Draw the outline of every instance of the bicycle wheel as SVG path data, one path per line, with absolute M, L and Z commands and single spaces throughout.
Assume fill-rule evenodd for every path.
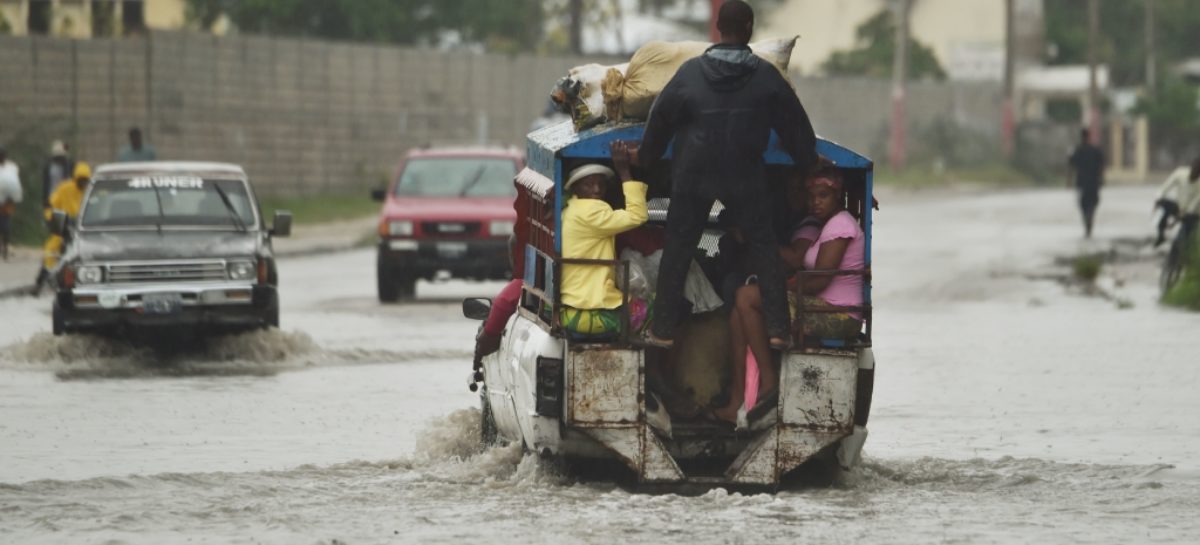
M 1168 253 L 1160 274 L 1160 285 L 1161 295 L 1164 296 L 1173 288 L 1180 278 L 1182 274 L 1184 265 L 1182 257 L 1180 238 L 1177 238 Z

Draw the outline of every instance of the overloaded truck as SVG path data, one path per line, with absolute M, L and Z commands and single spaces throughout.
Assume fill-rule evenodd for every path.
M 613 123 L 577 132 L 570 121 L 533 131 L 527 136 L 527 166 L 516 175 L 518 222 L 526 222 L 528 234 L 518 245 L 524 266 L 519 307 L 506 326 L 497 352 L 478 358 L 471 389 L 479 391 L 484 439 L 521 444 L 529 451 L 586 464 L 594 460 L 619 460 L 640 482 L 679 485 L 778 487 L 785 477 L 805 467 L 827 474 L 857 465 L 865 437 L 874 379 L 871 306 L 872 161 L 829 140 L 818 139 L 817 153 L 835 164 L 844 179 L 845 208 L 856 218 L 865 236 L 865 269 L 852 271 L 808 271 L 799 274 L 857 274 L 863 276 L 863 328 L 848 338 L 814 338 L 793 327 L 792 347 L 778 353 L 780 380 L 778 402 L 758 411 L 741 428 L 704 418 L 668 415 L 669 422 L 655 422 L 663 405 L 648 371 L 666 359 L 694 378 L 711 378 L 725 391 L 734 388 L 727 365 L 688 368 L 691 361 L 707 357 L 685 348 L 706 339 L 677 335 L 671 350 L 644 346 L 634 332 L 626 304 L 621 333 L 600 339 L 576 336 L 563 327 L 559 280 L 563 266 L 573 261 L 561 258 L 563 181 L 575 165 L 592 162 L 611 163 L 610 143 L 641 140 L 643 123 Z M 716 209 L 696 252 L 698 263 L 715 286 L 723 272 L 719 240 L 724 231 Z M 775 183 L 790 175 L 792 160 L 773 139 L 764 157 L 769 179 Z M 649 201 L 650 224 L 664 224 L 668 200 L 660 188 Z M 488 299 L 464 300 L 464 315 L 481 320 L 490 312 Z M 641 173 L 653 188 L 669 187 L 669 167 Z M 620 259 L 602 264 L 615 268 L 624 285 L 628 285 L 630 263 Z M 719 309 L 705 319 L 725 320 Z M 802 307 L 798 312 L 820 312 Z

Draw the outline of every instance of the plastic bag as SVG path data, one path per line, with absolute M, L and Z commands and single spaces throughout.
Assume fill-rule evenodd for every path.
M 653 287 L 648 281 L 644 269 L 644 260 L 639 252 L 626 249 L 621 252 L 620 259 L 629 263 L 627 279 L 624 274 L 617 274 L 617 286 L 632 298 L 649 299 Z
M 629 63 L 608 66 L 592 63 L 571 68 L 566 76 L 558 81 L 551 93 L 551 99 L 561 111 L 571 115 L 576 130 L 580 131 L 592 127 L 605 121 L 605 105 L 602 87 L 607 78 L 617 78 L 625 73 Z M 610 76 L 610 72 L 616 73 Z

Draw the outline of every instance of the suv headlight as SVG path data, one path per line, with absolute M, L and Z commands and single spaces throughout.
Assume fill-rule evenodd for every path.
M 75 270 L 76 281 L 80 284 L 95 284 L 103 282 L 103 269 L 98 266 L 80 266 Z
M 498 220 L 489 222 L 489 233 L 493 236 L 508 236 L 512 234 L 514 229 L 514 222 L 507 220 Z
M 413 233 L 413 223 L 410 221 L 388 221 L 388 233 L 392 236 L 411 236 Z
M 256 267 L 254 263 L 249 261 L 236 261 L 228 263 L 227 267 L 228 275 L 231 280 L 248 280 L 256 277 L 257 273 Z

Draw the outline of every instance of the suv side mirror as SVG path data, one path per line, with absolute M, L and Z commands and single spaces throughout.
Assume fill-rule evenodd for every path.
M 381 202 L 385 200 L 386 194 L 386 189 L 375 189 L 371 191 L 371 198 L 375 201 Z
M 469 298 L 463 300 L 462 307 L 462 311 L 465 318 L 476 320 L 486 320 L 490 312 L 491 306 L 491 300 L 486 298 Z
M 288 211 L 279 210 L 274 212 L 273 226 L 270 232 L 272 236 L 279 237 L 286 237 L 290 236 L 292 223 L 292 214 Z
M 53 210 L 49 224 L 49 228 L 52 234 L 62 236 L 66 233 L 67 229 L 68 216 L 64 211 L 58 210 Z

